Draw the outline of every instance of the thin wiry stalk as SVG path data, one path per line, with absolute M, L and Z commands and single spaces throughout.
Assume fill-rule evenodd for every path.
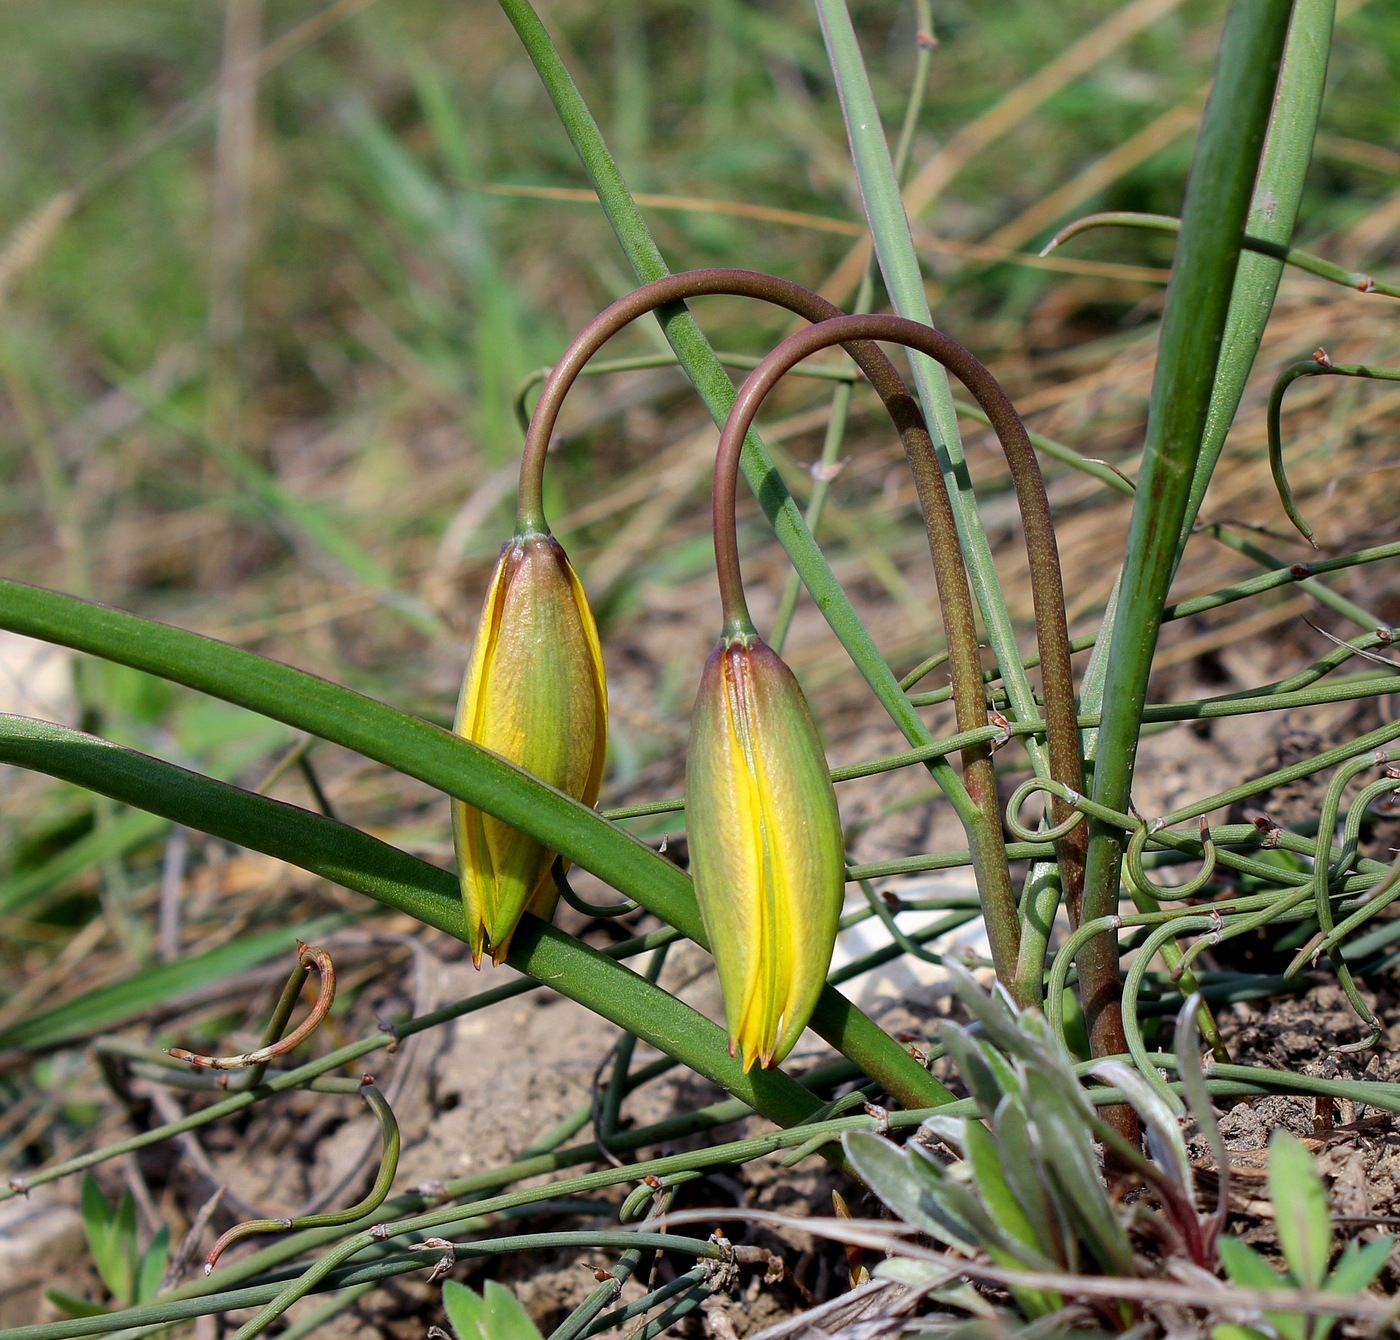
M 1288 244 L 1246 234 L 1241 245 L 1248 251 L 1272 258 L 1307 273 L 1358 292 L 1400 298 L 1400 287 L 1383 282 L 1364 272 L 1352 271 L 1327 259 Z M 1098 227 L 1122 226 L 1174 235 L 1180 232 L 1180 220 L 1172 216 L 1130 211 L 1105 211 L 1084 216 L 1061 230 L 1039 253 L 1045 256 L 1075 236 Z
M 1281 423 L 1282 402 L 1287 389 L 1302 376 L 1333 375 L 1400 381 L 1400 369 L 1361 364 L 1335 364 L 1323 349 L 1318 348 L 1310 359 L 1292 364 L 1278 375 L 1271 390 L 1267 410 L 1268 449 L 1271 472 L 1284 510 L 1299 532 L 1316 549 L 1313 532 L 1299 512 L 1284 468 Z

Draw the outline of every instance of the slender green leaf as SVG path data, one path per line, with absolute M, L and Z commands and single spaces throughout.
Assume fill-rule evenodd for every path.
M 940 1159 L 919 1143 L 911 1143 L 902 1150 L 910 1181 L 923 1192 L 925 1206 L 933 1205 L 953 1220 L 966 1226 L 972 1240 L 996 1260 L 1004 1264 L 1028 1265 L 1028 1255 L 1017 1240 L 1006 1233 L 982 1199 L 969 1163 L 964 1162 L 945 1166 Z
M 1336 0 L 1296 0 L 1268 129 L 1246 223 L 1248 234 L 1286 245 L 1291 240 L 1307 171 L 1324 84 Z M 1189 496 L 1179 529 L 1177 561 L 1188 538 L 1232 422 L 1272 308 L 1283 264 L 1279 258 L 1250 251 L 1240 256 L 1234 279 L 1202 436 L 1202 447 L 1193 467 Z M 1120 606 L 1116 587 L 1102 621 L 1101 636 L 1082 682 L 1082 707 L 1089 712 L 1101 711 L 1107 658 Z M 1092 757 L 1097 751 L 1097 730 L 1085 735 L 1086 753 Z
M 457 877 L 334 820 L 223 783 L 51 723 L 0 715 L 0 760 L 43 771 L 131 804 L 145 805 L 182 824 L 272 855 L 359 891 L 465 941 L 467 932 Z M 818 1105 L 814 1097 L 781 1071 L 745 1073 L 729 1053 L 722 1029 L 644 978 L 528 915 L 512 941 L 509 963 L 719 1083 L 775 1121 L 786 1125 L 809 1117 Z M 275 933 L 283 952 L 293 932 Z M 189 965 L 172 964 L 168 971 L 183 974 Z M 118 993 L 140 989 L 123 983 Z
M 938 1036 L 971 1095 L 988 1118 L 996 1111 L 1003 1095 L 1011 1086 L 1006 1083 L 1007 1075 L 998 1073 L 992 1061 L 993 1057 L 1005 1067 L 1004 1059 L 992 1049 L 985 1049 L 960 1026 L 946 1021 L 939 1024 Z
M 99 1275 L 111 1290 L 109 1274 L 113 1272 L 114 1262 L 111 1244 L 113 1211 L 94 1175 L 88 1172 L 84 1177 L 80 1193 L 80 1211 L 90 1252 Z
M 0 581 L 0 626 L 81 650 L 184 684 L 350 748 L 488 812 L 547 843 L 554 850 L 636 900 L 703 946 L 706 942 L 690 879 L 684 872 L 620 828 L 505 761 L 447 731 L 343 687 L 241 649 L 113 609 L 16 582 Z M 838 992 L 828 986 L 819 1001 L 811 1026 L 911 1106 L 936 1106 L 952 1097 L 916 1060 Z M 9 762 L 64 776 L 55 758 L 66 758 L 82 771 L 81 757 L 104 743 L 60 732 L 46 743 L 43 731 L 8 728 Z M 162 814 L 184 803 L 172 774 L 163 774 Z M 139 786 L 125 803 L 156 810 Z M 113 755 L 106 755 L 104 767 L 123 771 Z M 231 793 L 204 789 L 206 802 Z M 246 845 L 262 850 L 254 832 Z M 297 860 L 295 845 L 283 859 Z
M 912 1172 L 929 1186 L 932 1194 L 949 1213 L 967 1224 L 991 1260 L 1002 1267 L 1054 1270 L 1054 1263 L 1026 1238 L 1023 1219 L 1000 1174 L 998 1150 L 983 1126 L 973 1118 L 966 1118 L 962 1141 L 973 1157 L 958 1169 L 945 1171 L 933 1156 L 916 1144 L 905 1151 Z M 1025 1315 L 1034 1318 L 1051 1314 L 1063 1306 L 1063 1301 L 1055 1291 L 1020 1287 L 1014 1284 L 1009 1286 Z
M 1129 799 L 1148 678 L 1203 438 L 1249 206 L 1274 93 L 1291 7 L 1287 0 L 1234 0 L 1227 17 L 1212 93 L 1207 105 L 1182 212 L 1182 224 L 1159 342 L 1144 454 L 1126 546 L 1118 617 L 1110 640 L 1102 700 L 1115 706 L 1101 726 L 1092 792 L 1096 803 L 1123 812 Z M 1083 914 L 1086 922 L 1111 913 L 1117 906 L 1123 845 L 1120 829 L 1091 819 Z
M 1286 1263 L 1302 1287 L 1311 1290 L 1320 1289 L 1327 1274 L 1332 1238 L 1329 1204 L 1326 1192 L 1311 1155 L 1301 1141 L 1284 1129 L 1274 1131 L 1269 1148 L 1268 1181 L 1280 1246 Z
M 112 1223 L 112 1257 L 119 1288 L 110 1277 L 106 1279 L 115 1296 L 123 1305 L 129 1305 L 134 1301 L 135 1285 L 139 1257 L 135 1200 L 131 1191 L 126 1190 L 118 1203 Z
M 1291 241 L 1309 165 L 1325 85 L 1336 0 L 1295 0 L 1263 151 L 1245 225 L 1247 235 L 1285 246 Z M 1196 460 L 1188 505 L 1180 528 L 1179 546 L 1184 548 L 1235 414 L 1272 308 L 1283 268 L 1283 259 L 1250 249 L 1239 257 L 1207 414 L 1201 450 Z
M 92 1173 L 84 1177 L 80 1198 L 81 1212 L 91 1255 L 98 1274 L 118 1305 L 125 1306 L 132 1302 L 137 1260 L 135 1205 L 130 1191 L 125 1192 L 116 1206 L 110 1205 Z
M 1388 1262 L 1394 1242 L 1388 1236 L 1364 1245 L 1355 1240 L 1348 1244 L 1331 1275 L 1324 1285 L 1324 1291 L 1345 1295 L 1358 1294 L 1365 1291 Z M 1319 1317 L 1314 1320 L 1308 1340 L 1328 1340 L 1335 1327 L 1335 1317 Z

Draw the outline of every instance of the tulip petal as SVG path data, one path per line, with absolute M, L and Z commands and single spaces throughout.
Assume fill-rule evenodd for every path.
M 518 536 L 504 547 L 489 589 L 458 708 L 456 732 L 515 763 L 558 790 L 591 805 L 597 800 L 606 750 L 607 702 L 601 651 L 595 623 L 581 587 L 561 547 L 550 536 L 535 534 Z M 551 916 L 557 899 L 551 871 L 554 855 L 543 843 L 464 803 L 453 802 L 454 830 L 471 946 L 477 963 L 487 943 L 497 963 L 506 955 L 512 931 L 525 909 Z
M 687 823 L 698 898 L 721 981 L 732 1052 L 742 1052 L 745 1067 L 779 1064 L 800 1037 L 825 981 L 839 919 L 845 876 L 839 813 L 816 728 L 798 685 L 780 658 L 756 638 L 720 644 L 707 662 L 693 718 L 687 782 Z

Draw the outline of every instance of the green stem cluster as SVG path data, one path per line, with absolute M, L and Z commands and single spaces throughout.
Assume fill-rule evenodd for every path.
M 1182 226 L 1166 305 L 1144 449 L 1144 463 L 1135 496 L 1117 602 L 1117 615 L 1108 644 L 1101 703 L 1113 705 L 1099 732 L 1093 782 L 1093 798 L 1107 807 L 1123 811 L 1128 806 L 1152 659 L 1193 496 L 1203 492 L 1199 471 L 1216 371 L 1225 334 L 1246 219 L 1274 97 L 1292 6 L 1275 0 L 1236 0 L 1227 17 L 1213 91 L 1206 109 L 1182 215 Z M 1098 821 L 1090 821 L 1083 916 L 1090 921 L 1113 914 L 1118 903 L 1123 848 L 1119 831 Z M 1104 1017 L 1117 1007 L 1112 999 L 1088 992 L 1084 1003 L 1092 1037 L 1105 1028 Z

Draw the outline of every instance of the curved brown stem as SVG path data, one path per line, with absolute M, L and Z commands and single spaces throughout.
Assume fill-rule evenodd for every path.
M 931 327 L 889 314 L 833 317 L 788 337 L 766 357 L 741 388 L 724 429 L 716 465 L 715 503 L 717 552 L 721 564 L 737 562 L 737 539 L 731 517 L 742 442 L 762 401 L 780 378 L 798 361 L 827 347 L 877 340 L 905 345 L 937 360 L 962 381 L 987 414 L 1008 461 L 1020 508 L 1030 565 L 1037 634 L 1046 704 L 1047 743 L 1052 777 L 1076 793 L 1083 791 L 1083 776 L 1062 581 L 1053 523 L 1042 477 L 1026 430 L 1010 401 L 990 371 L 959 343 Z M 1009 953 L 1017 939 L 1017 912 L 1011 897 L 996 901 L 983 889 L 984 906 L 998 974 L 1017 996 L 1034 996 L 1030 1003 L 1039 1004 L 1040 968 L 1032 986 Z M 1097 1013 L 1098 1020 L 1115 1020 L 1121 1037 L 1121 1020 L 1111 1003 L 1119 991 L 1118 964 L 1110 950 L 1091 951 L 1080 963 L 1085 990 L 1110 1003 Z M 1057 850 L 1071 915 L 1077 919 L 1082 895 L 1083 824 L 1061 839 Z M 1095 1042 L 1096 1054 L 1111 1054 L 1119 1039 L 1101 1023 Z M 1068 810 L 1057 806 L 1054 821 L 1068 817 Z M 717 525 L 724 515 L 730 517 L 728 526 Z
M 297 941 L 298 962 L 283 991 L 265 1034 L 265 1045 L 253 1051 L 235 1056 L 210 1056 L 197 1054 L 181 1048 L 168 1048 L 168 1054 L 200 1069 L 229 1070 L 251 1068 L 261 1071 L 272 1060 L 291 1051 L 308 1038 L 328 1015 L 334 1000 L 336 985 L 334 965 L 326 950 Z M 320 987 L 318 999 L 302 1023 L 290 1033 L 282 1035 L 307 977 L 312 969 L 318 973 Z M 251 1077 L 250 1088 L 260 1082 L 260 1073 Z
M 844 346 L 880 397 L 902 440 L 925 520 L 950 658 L 958 730 L 972 730 L 986 724 L 985 700 L 972 599 L 947 490 L 922 413 L 892 361 L 871 342 L 857 339 Z M 772 303 L 816 323 L 844 315 L 839 308 L 804 287 L 768 274 L 717 267 L 674 274 L 646 284 L 611 305 L 579 333 L 546 379 L 531 419 L 521 464 L 518 528 L 547 530 L 542 504 L 542 476 L 549 439 L 565 396 L 584 366 L 609 338 L 642 315 L 690 298 L 709 295 L 745 296 Z M 980 886 L 996 890 L 996 900 L 1014 902 L 1009 870 L 999 838 L 1000 824 L 990 751 L 985 745 L 963 752 L 963 779 L 969 803 L 950 793 L 968 834 Z M 735 551 L 716 556 L 727 623 L 748 624 Z M 1015 959 L 1016 942 L 1007 940 L 1002 949 Z

